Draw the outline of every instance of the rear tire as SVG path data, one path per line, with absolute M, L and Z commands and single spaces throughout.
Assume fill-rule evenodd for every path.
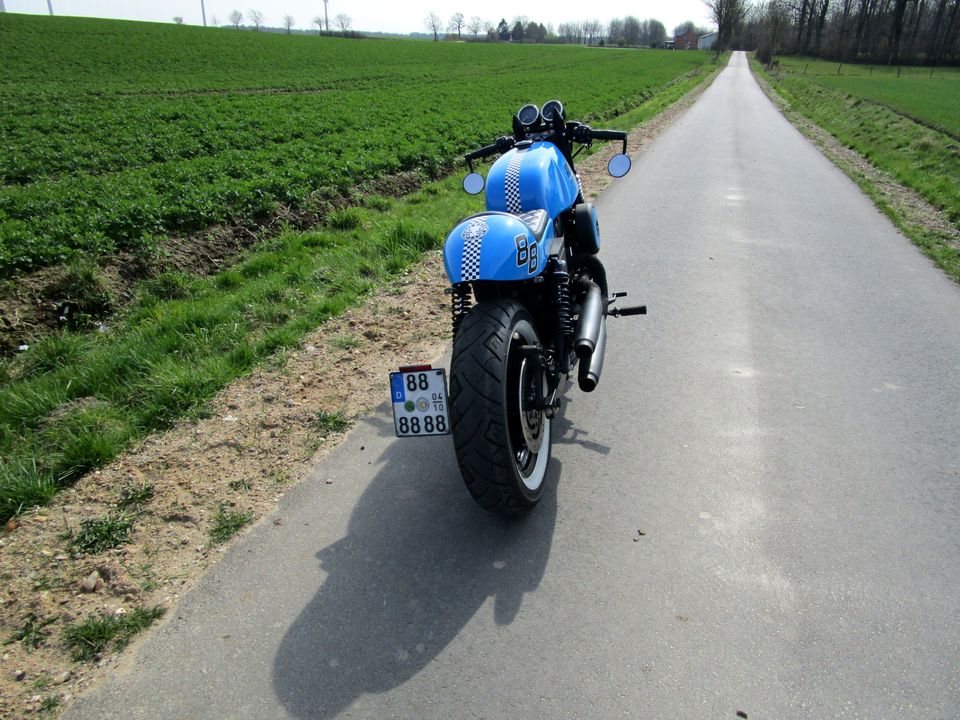
M 485 509 L 502 514 L 517 514 L 530 510 L 542 496 L 551 443 L 551 422 L 542 410 L 531 409 L 533 391 L 538 381 L 546 393 L 546 377 L 543 370 L 536 372 L 537 363 L 525 358 L 519 350 L 520 346 L 540 344 L 532 316 L 520 303 L 510 300 L 480 302 L 461 322 L 454 337 L 450 385 L 452 430 L 458 463 L 466 486 L 478 504 Z

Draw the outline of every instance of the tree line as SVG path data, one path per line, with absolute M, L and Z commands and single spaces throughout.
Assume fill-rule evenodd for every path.
M 723 29 L 716 10 L 724 10 L 730 40 L 723 45 L 757 50 L 759 59 L 767 63 L 779 53 L 804 54 L 847 62 L 862 62 L 890 64 L 960 64 L 960 0 L 768 0 L 748 5 L 746 0 L 707 0 L 715 21 Z
M 663 45 L 668 36 L 664 24 L 656 19 L 641 20 L 633 16 L 611 20 L 608 24 L 596 19 L 590 19 L 579 22 L 564 22 L 555 27 L 550 23 L 541 23 L 524 16 L 518 16 L 509 21 L 502 17 L 498 23 L 475 16 L 467 20 L 462 13 L 456 12 L 446 23 L 436 12 L 430 12 L 424 21 L 424 25 L 436 42 L 442 39 L 528 43 L 562 43 L 607 46 L 659 47 Z M 693 29 L 702 34 L 707 32 L 689 21 L 675 29 L 674 34 L 680 34 L 687 29 Z

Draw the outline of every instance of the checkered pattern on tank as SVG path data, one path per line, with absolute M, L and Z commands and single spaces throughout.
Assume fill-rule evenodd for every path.
M 461 282 L 475 281 L 479 278 L 480 270 L 480 262 L 482 243 L 482 239 L 465 240 L 461 263 Z
M 520 169 L 526 149 L 518 149 L 510 160 L 505 173 L 505 193 L 507 209 L 511 213 L 518 213 L 522 212 L 522 208 L 520 196 Z
M 474 218 L 465 227 L 461 234 L 464 244 L 461 261 L 461 281 L 466 282 L 478 280 L 480 272 L 480 261 L 483 237 L 487 234 L 489 228 L 487 222 L 481 218 Z

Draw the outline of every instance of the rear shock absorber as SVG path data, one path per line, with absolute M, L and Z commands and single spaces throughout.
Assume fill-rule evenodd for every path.
M 556 328 L 555 343 L 559 372 L 565 374 L 569 372 L 569 363 L 567 349 L 568 338 L 573 335 L 573 321 L 571 315 L 570 293 L 569 286 L 569 276 L 565 260 L 554 259 L 551 276 L 554 287 L 554 301 L 556 313 Z
M 464 317 L 468 314 L 472 306 L 472 297 L 470 285 L 466 283 L 459 283 L 451 288 L 450 293 L 452 298 L 451 303 L 451 316 L 453 333 L 455 334 Z

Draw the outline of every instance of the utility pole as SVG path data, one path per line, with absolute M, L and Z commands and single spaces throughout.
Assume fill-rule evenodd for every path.
M 3 0 L 0 0 L 0 13 L 6 12 L 4 2 Z
M 324 15 L 325 23 L 325 29 L 328 33 L 329 31 L 329 25 L 327 9 L 328 4 L 328 0 L 324 0 L 325 16 Z
M 54 15 L 52 4 L 52 0 L 47 0 L 48 9 L 49 11 L 49 15 L 52 16 Z
M 204 0 L 201 0 L 201 9 L 202 15 L 203 27 L 206 28 L 207 26 L 205 11 L 205 5 Z

